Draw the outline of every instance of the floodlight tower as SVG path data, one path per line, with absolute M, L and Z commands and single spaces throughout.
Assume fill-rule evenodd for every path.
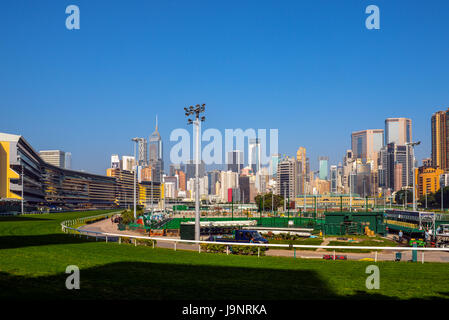
M 413 160 L 413 165 L 412 163 L 413 173 L 413 211 L 416 211 L 416 201 L 415 178 L 415 163 L 414 159 Z M 413 158 L 414 158 L 414 148 L 415 146 L 420 144 L 422 142 L 418 141 L 416 142 L 410 142 L 406 143 L 407 146 L 411 146 L 413 150 Z M 407 156 L 406 162 L 408 165 L 408 158 Z M 407 172 L 407 178 L 408 176 L 408 170 Z M 408 186 L 408 182 L 407 180 L 407 184 Z M 408 152 L 408 147 L 407 150 Z
M 195 240 L 198 241 L 200 240 L 200 219 L 199 196 L 199 174 L 200 152 L 200 122 L 205 122 L 205 116 L 200 116 L 201 113 L 205 112 L 205 104 L 198 105 L 194 106 L 190 106 L 189 108 L 184 107 L 186 117 L 194 116 L 194 119 L 188 118 L 187 123 L 195 125 L 195 176 Z

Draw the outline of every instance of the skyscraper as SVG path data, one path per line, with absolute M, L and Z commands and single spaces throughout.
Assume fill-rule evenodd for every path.
M 248 164 L 252 169 L 254 174 L 258 172 L 260 170 L 261 166 L 261 154 L 260 139 L 256 138 L 254 139 L 249 139 L 248 154 Z
M 113 154 L 112 156 L 111 154 L 111 164 L 110 168 L 115 168 L 113 169 L 120 168 L 120 160 L 118 155 L 117 154 Z
M 244 161 L 243 156 L 243 152 L 239 150 L 232 150 L 234 151 L 229 151 L 227 154 L 227 170 L 234 172 L 240 173 L 241 169 L 243 169 Z
M 211 195 L 215 195 L 217 194 L 216 185 L 220 178 L 220 171 L 216 170 L 208 172 L 208 193 Z
M 71 169 L 72 165 L 72 154 L 70 152 L 66 152 L 65 155 L 65 169 Z
M 352 150 L 354 154 L 355 158 L 359 158 L 365 161 L 370 160 L 374 160 L 377 164 L 378 153 L 383 146 L 384 134 L 384 129 L 369 129 L 367 130 L 358 131 L 352 133 L 351 137 L 352 143 Z
M 330 168 L 330 192 L 333 193 L 337 193 L 338 181 L 337 165 L 331 165 Z
M 385 121 L 385 145 L 390 143 L 394 143 L 398 145 L 404 145 L 412 141 L 412 123 L 411 119 L 405 118 L 387 118 Z
M 163 149 L 162 140 L 159 132 L 158 131 L 158 122 L 156 116 L 156 123 L 155 130 L 149 138 L 149 161 L 150 165 L 154 168 L 155 173 L 154 174 L 154 181 L 159 183 L 162 179 L 163 170 L 164 166 L 163 161 Z
M 413 162 L 414 156 L 412 146 L 398 145 L 391 143 L 382 148 L 380 155 L 380 161 L 381 165 L 379 169 L 379 186 L 381 187 L 388 188 L 393 191 L 397 191 L 402 187 L 407 187 L 413 185 Z M 400 186 L 399 188 L 398 171 L 400 167 L 401 177 Z
M 122 170 L 129 171 L 133 171 L 133 168 L 135 165 L 136 164 L 135 159 L 133 156 L 122 156 Z
M 146 139 L 144 138 L 139 138 L 138 143 L 138 144 L 137 165 L 144 167 L 148 165 L 148 144 Z
M 296 159 L 298 163 L 297 176 L 298 174 L 297 181 L 297 191 L 300 195 L 305 193 L 305 186 L 307 170 L 307 166 L 306 149 L 303 147 L 299 147 L 297 151 L 297 155 Z
M 432 166 L 441 169 L 445 171 L 449 170 L 449 122 L 448 124 L 449 118 L 448 116 L 449 112 L 449 108 L 445 111 L 439 111 L 433 114 L 431 120 L 431 134 L 432 148 L 431 152 L 432 162 Z
M 185 165 L 186 175 L 186 179 L 188 180 L 194 178 L 195 178 L 196 167 L 195 162 L 194 160 L 188 160 L 186 164 Z M 198 174 L 198 175 L 200 178 L 206 175 L 205 167 L 205 163 L 202 159 L 199 165 Z
M 277 175 L 277 171 L 278 165 L 280 158 L 280 154 L 274 154 L 271 156 L 270 167 L 270 174 L 272 177 L 276 177 Z
M 64 151 L 58 150 L 44 150 L 39 152 L 39 154 L 44 161 L 48 163 L 61 168 L 65 168 L 66 166 L 65 159 L 66 161 L 66 154 Z
M 284 196 L 291 199 L 295 199 L 297 192 L 296 188 L 297 186 L 297 162 L 295 158 L 286 157 L 286 158 L 281 159 L 278 165 L 277 176 L 276 193 L 281 196 L 284 197 Z
M 319 157 L 319 178 L 322 180 L 327 180 L 328 178 L 328 163 L 329 159 L 330 158 L 322 156 L 324 157 Z

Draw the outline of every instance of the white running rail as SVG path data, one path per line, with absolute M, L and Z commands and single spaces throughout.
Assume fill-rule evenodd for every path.
M 449 252 L 449 248 L 436 248 L 414 247 L 386 247 L 364 246 L 334 246 L 312 245 L 300 245 L 278 244 L 241 243 L 231 242 L 222 242 L 206 241 L 188 240 L 164 238 L 159 237 L 139 236 L 102 232 L 92 231 L 78 228 L 68 227 L 71 225 L 76 225 L 84 222 L 89 219 L 95 218 L 99 218 L 103 216 L 106 218 L 112 214 L 117 214 L 117 212 L 106 214 L 64 221 L 61 224 L 62 231 L 66 233 L 71 232 L 78 233 L 80 236 L 83 235 L 96 237 L 101 236 L 105 236 L 107 241 L 108 237 L 112 237 L 136 239 L 157 240 L 155 241 L 173 242 L 175 246 L 178 243 L 201 244 L 217 244 L 229 246 L 234 246 L 238 245 L 243 246 L 269 247 L 300 248 L 311 248 L 338 249 L 371 250 L 380 250 L 403 251 L 444 251 Z

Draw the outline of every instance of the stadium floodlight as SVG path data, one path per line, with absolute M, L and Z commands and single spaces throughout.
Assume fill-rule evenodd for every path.
M 195 127 L 195 181 L 195 240 L 198 241 L 200 240 L 200 220 L 199 197 L 199 174 L 200 152 L 200 122 L 205 122 L 205 116 L 200 117 L 200 114 L 205 111 L 205 104 L 198 104 L 194 107 L 189 105 L 189 109 L 185 108 L 186 112 L 185 115 L 188 117 L 191 115 L 194 115 L 194 119 L 187 118 L 189 119 L 187 121 L 188 124 L 193 124 Z
M 416 211 L 416 200 L 415 173 L 415 163 L 414 158 L 412 162 L 413 174 L 413 211 Z M 411 146 L 413 150 L 413 159 L 414 157 L 414 147 L 418 145 L 420 145 L 421 141 L 416 141 L 418 142 L 407 142 L 406 144 L 407 146 Z M 407 168 L 408 166 L 408 161 L 409 163 L 408 154 L 408 147 L 407 150 L 407 160 L 406 158 Z M 407 178 L 408 176 L 408 168 L 407 170 Z M 407 180 L 407 185 L 408 187 L 409 183 Z

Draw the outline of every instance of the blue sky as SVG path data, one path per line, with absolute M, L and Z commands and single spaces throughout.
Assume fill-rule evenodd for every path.
M 170 148 L 169 135 L 174 128 L 187 128 L 183 107 L 198 103 L 207 103 L 207 121 L 203 128 L 279 128 L 279 153 L 294 155 L 299 145 L 306 147 L 313 167 L 317 167 L 317 157 L 326 154 L 335 165 L 350 146 L 350 133 L 357 130 L 383 128 L 386 117 L 410 117 L 413 121 L 413 138 L 423 142 L 417 149 L 418 160 L 430 156 L 430 118 L 433 112 L 449 108 L 449 2 L 445 1 L 234 1 L 16 1 L 7 0 L 0 3 L 0 87 L 0 131 L 23 135 L 37 149 L 60 149 L 72 152 L 74 168 L 104 174 L 113 153 L 132 154 L 133 147 L 129 139 L 135 136 L 148 137 L 154 129 L 154 120 L 157 113 L 167 160 Z M 77 4 L 81 12 L 81 30 L 65 29 L 66 5 Z M 380 7 L 380 30 L 367 30 L 365 9 L 370 3 Z

